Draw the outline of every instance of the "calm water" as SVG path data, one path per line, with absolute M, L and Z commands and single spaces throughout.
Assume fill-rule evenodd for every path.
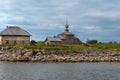
M 120 63 L 18 63 L 4 62 L 0 62 L 0 80 L 120 80 Z

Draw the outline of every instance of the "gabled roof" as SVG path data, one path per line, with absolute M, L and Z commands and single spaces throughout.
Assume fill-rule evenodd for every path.
M 47 37 L 45 41 L 47 40 L 54 41 L 61 42 L 62 40 L 56 37 Z
M 62 40 L 65 40 L 66 38 L 64 36 L 60 35 L 56 36 Z
M 73 33 L 69 32 L 64 32 L 62 33 L 58 34 L 60 35 L 75 35 Z
M 0 33 L 0 35 L 5 35 L 10 36 L 14 35 L 15 36 L 32 36 L 29 34 L 30 33 L 26 31 L 17 26 L 7 26 L 7 28 Z

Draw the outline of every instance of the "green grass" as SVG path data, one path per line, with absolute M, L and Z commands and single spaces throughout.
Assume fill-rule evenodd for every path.
M 55 45 L 45 45 L 44 43 L 38 42 L 40 43 L 36 43 L 31 45 L 24 45 L 25 48 L 32 49 L 43 49 L 47 48 L 56 49 L 57 47 L 57 49 L 70 50 L 75 51 L 73 50 L 78 51 L 82 50 L 83 45 L 81 44 L 69 44 Z
M 94 44 L 88 45 L 92 47 L 99 48 L 100 49 L 101 48 L 114 49 L 120 50 L 120 44 L 118 43 L 101 43 L 103 44 L 97 43 L 99 44 Z
M 115 49 L 120 50 L 120 44 L 118 43 L 104 43 L 90 44 L 85 44 L 87 43 L 81 44 L 68 44 L 54 45 L 45 45 L 45 43 L 43 42 L 39 42 L 29 45 L 19 45 L 21 44 L 17 45 L 19 44 L 15 45 L 9 45 L 7 46 L 12 46 L 23 47 L 29 49 L 42 49 L 49 48 L 54 49 L 58 48 L 56 49 L 70 50 L 75 51 L 84 52 L 90 49 L 87 49 L 90 47 L 100 49 L 105 49 L 103 48 L 111 49 Z

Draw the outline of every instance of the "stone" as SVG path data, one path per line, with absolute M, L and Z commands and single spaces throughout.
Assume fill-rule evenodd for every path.
M 32 56 L 33 52 L 31 51 L 24 53 L 24 56 Z
M 0 50 L 0 54 L 3 54 L 5 52 L 1 51 Z
M 25 56 L 20 56 L 22 57 L 18 57 L 20 58 L 16 60 L 18 61 L 29 61 L 29 57 Z

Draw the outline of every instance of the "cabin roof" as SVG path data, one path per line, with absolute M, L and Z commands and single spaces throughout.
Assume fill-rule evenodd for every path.
M 0 33 L 0 35 L 5 35 L 10 36 L 12 35 L 19 36 L 17 35 L 22 36 L 32 36 L 29 34 L 30 33 L 26 31 L 17 26 L 7 26 L 7 28 Z

